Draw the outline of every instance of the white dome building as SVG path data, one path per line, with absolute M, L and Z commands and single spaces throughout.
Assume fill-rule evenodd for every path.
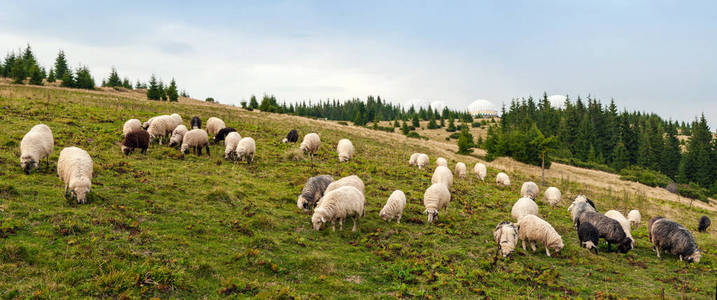
M 478 99 L 468 105 L 468 110 L 474 117 L 483 118 L 490 118 L 497 117 L 498 113 L 494 104 L 488 100 L 482 99 Z

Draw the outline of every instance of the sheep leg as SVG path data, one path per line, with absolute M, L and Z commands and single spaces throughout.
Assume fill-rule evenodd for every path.
M 353 218 L 353 222 L 354 224 L 352 230 L 352 232 L 356 232 L 357 230 L 357 218 L 355 215 Z
M 536 243 L 533 241 L 531 241 L 530 244 L 532 251 L 535 252 L 537 250 Z
M 340 230 L 343 231 L 343 226 L 344 218 L 340 218 L 339 221 Z
M 526 246 L 525 240 L 522 240 L 522 248 L 527 251 Z
M 660 257 L 659 248 L 656 246 L 654 246 L 655 251 L 656 251 L 658 259 Z
M 546 245 L 545 250 L 546 250 L 546 254 L 549 258 L 551 255 L 549 251 L 549 249 Z
M 402 215 L 400 214 L 399 213 L 397 223 L 400 224 L 400 220 Z
M 210 149 L 208 144 L 205 145 L 206 149 L 207 155 L 210 156 Z
M 333 220 L 331 221 L 332 225 L 332 231 L 335 232 L 335 221 Z
M 611 251 L 611 243 L 610 242 L 606 243 L 609 245 L 607 245 L 608 251 L 606 252 L 610 253 Z
M 201 146 L 197 146 L 197 150 L 198 154 L 196 155 L 201 156 L 202 152 L 202 148 Z

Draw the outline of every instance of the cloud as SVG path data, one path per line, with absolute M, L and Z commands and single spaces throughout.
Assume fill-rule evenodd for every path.
M 552 107 L 557 108 L 563 108 L 564 104 L 564 103 L 567 98 L 565 95 L 552 95 L 548 97 L 549 102 L 550 102 Z
M 491 101 L 483 99 L 477 99 L 467 106 L 469 111 L 488 110 L 496 110 L 496 107 Z

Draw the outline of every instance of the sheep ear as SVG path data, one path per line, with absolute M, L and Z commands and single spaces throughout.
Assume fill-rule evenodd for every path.
M 321 221 L 324 223 L 326 223 L 326 221 L 324 217 L 321 217 Z

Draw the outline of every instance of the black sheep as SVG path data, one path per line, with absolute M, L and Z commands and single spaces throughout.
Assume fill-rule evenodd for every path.
M 702 216 L 699 220 L 698 231 L 701 232 L 705 232 L 707 229 L 711 224 L 711 220 L 706 216 Z
M 663 217 L 656 217 L 651 219 L 648 227 L 650 240 L 653 244 L 653 248 L 656 252 L 658 257 L 660 257 L 659 250 L 666 251 L 674 255 L 678 255 L 681 261 L 684 259 L 689 262 L 700 262 L 701 254 L 692 235 L 684 226 Z
M 227 135 L 231 132 L 235 132 L 237 131 L 233 128 L 227 127 L 220 129 L 214 137 L 214 142 L 215 144 L 219 142 L 219 141 L 223 141 Z
M 285 139 L 284 138 L 283 143 L 296 143 L 298 139 L 298 132 L 296 129 L 292 129 L 287 135 Z
M 632 241 L 625 233 L 618 221 L 605 216 L 599 213 L 589 211 L 581 214 L 576 223 L 579 229 L 582 223 L 591 223 L 597 230 L 599 234 L 599 237 L 605 239 L 608 244 L 608 252 L 611 252 L 611 244 L 617 244 L 619 252 L 626 253 L 632 248 Z
M 145 154 L 150 142 L 150 136 L 148 132 L 144 130 L 134 130 L 136 131 L 129 132 L 124 138 L 122 142 L 122 150 L 125 155 L 129 155 L 135 148 L 140 148 L 142 154 Z
M 195 116 L 191 119 L 190 124 L 191 129 L 201 129 L 201 120 L 199 117 Z
M 310 178 L 305 185 L 298 199 L 297 204 L 298 207 L 306 212 L 310 211 L 314 208 L 316 204 L 323 195 L 329 184 L 334 181 L 333 177 L 329 175 L 318 175 Z
M 589 250 L 594 250 L 595 254 L 598 254 L 599 233 L 597 229 L 590 222 L 585 222 L 580 224 L 578 231 L 579 245 L 588 249 Z

